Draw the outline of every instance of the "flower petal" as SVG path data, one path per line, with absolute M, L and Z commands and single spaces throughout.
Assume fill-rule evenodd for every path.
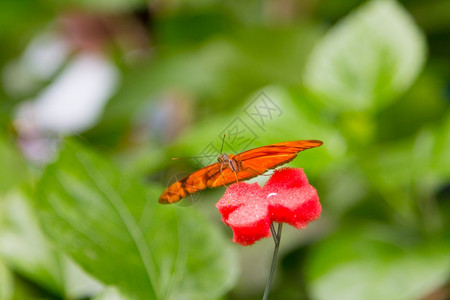
M 216 205 L 222 216 L 222 220 L 233 229 L 233 241 L 245 245 L 249 245 L 262 238 L 270 236 L 270 222 L 268 206 L 268 202 L 263 193 L 262 189 L 257 183 L 249 184 L 241 182 L 231 185 L 223 196 Z
M 235 242 L 244 245 L 249 245 L 262 238 L 269 237 L 270 235 L 270 221 L 268 204 L 267 201 L 264 205 L 253 203 L 252 204 L 243 206 L 229 215 L 226 223 L 233 229 L 233 242 Z
M 249 184 L 241 182 L 231 185 L 216 205 L 222 216 L 222 220 L 233 229 L 233 241 L 245 245 L 250 245 L 262 238 L 270 236 L 270 226 L 271 222 L 285 222 L 299 229 L 306 227 L 308 223 L 319 218 L 321 211 L 321 207 L 317 193 L 314 187 L 309 184 L 303 169 L 284 168 L 275 171 L 272 176 L 262 189 L 257 183 Z
M 244 183 L 242 182 L 238 182 L 228 187 L 224 195 L 216 204 L 216 206 L 222 216 L 224 221 L 228 219 L 228 215 L 240 207 L 246 204 L 248 199 L 253 199 L 261 197 L 261 187 L 257 183 L 251 184 Z
M 269 208 L 271 215 L 271 220 L 277 222 L 285 222 L 299 229 L 305 227 L 310 222 L 320 217 L 321 207 L 316 189 L 309 184 L 306 174 L 301 168 L 283 168 L 275 171 L 272 176 L 266 184 L 263 189 L 269 200 Z
M 277 222 L 284 222 L 296 227 L 298 229 L 304 228 L 309 223 L 319 218 L 321 213 L 321 205 L 315 188 L 309 185 L 300 188 L 290 189 L 277 194 L 278 195 L 269 198 L 269 210 L 271 214 L 271 220 Z
M 282 168 L 274 171 L 273 175 L 271 177 L 264 186 L 264 191 L 276 192 L 287 189 L 294 188 L 303 187 L 301 186 L 309 185 L 307 177 L 302 168 Z

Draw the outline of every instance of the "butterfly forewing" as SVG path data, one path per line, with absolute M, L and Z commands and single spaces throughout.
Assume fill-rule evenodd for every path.
M 316 140 L 299 140 L 301 141 L 284 142 L 265 146 L 252 149 L 241 153 L 234 156 L 234 159 L 238 161 L 243 161 L 256 158 L 274 155 L 291 154 L 296 154 L 304 150 L 320 146 L 323 142 Z
M 188 195 L 204 189 L 207 187 L 209 187 L 208 182 L 214 174 L 220 173 L 221 163 L 216 163 L 196 171 L 189 175 L 171 184 L 161 195 L 159 199 L 159 203 L 172 203 L 177 202 Z
M 320 146 L 323 142 L 316 140 L 302 140 L 300 141 L 284 142 L 261 147 L 249 150 L 236 155 L 234 159 L 241 165 L 241 169 L 259 175 L 265 173 L 266 171 L 287 163 L 293 160 L 297 156 L 298 152 L 308 149 Z

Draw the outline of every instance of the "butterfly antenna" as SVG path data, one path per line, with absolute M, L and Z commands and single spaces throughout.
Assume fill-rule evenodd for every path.
M 222 143 L 221 147 L 220 154 L 222 154 L 222 152 L 224 144 L 225 134 L 223 136 Z

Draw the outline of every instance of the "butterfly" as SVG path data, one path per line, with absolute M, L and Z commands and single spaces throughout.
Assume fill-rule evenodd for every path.
M 235 155 L 229 154 L 220 154 L 218 157 L 218 162 L 207 166 L 194 172 L 170 185 L 160 196 L 159 202 L 165 204 L 174 203 L 189 195 L 204 189 L 218 187 L 245 180 L 261 175 L 269 170 L 292 161 L 300 151 L 320 146 L 324 142 L 317 140 L 301 140 L 299 141 L 294 141 L 278 143 L 256 148 Z

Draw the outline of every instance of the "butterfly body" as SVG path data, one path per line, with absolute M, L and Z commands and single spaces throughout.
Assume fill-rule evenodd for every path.
M 188 195 L 207 188 L 212 188 L 231 184 L 241 180 L 246 180 L 261 175 L 267 171 L 289 162 L 293 160 L 300 151 L 320 146 L 323 142 L 316 140 L 299 140 L 301 141 L 284 142 L 261 147 L 249 150 L 235 155 L 229 154 L 220 154 L 218 157 L 218 162 L 202 168 L 172 184 L 160 195 L 159 202 L 164 204 L 177 202 Z
M 222 168 L 224 164 L 234 172 L 238 172 L 240 168 L 240 167 L 239 163 L 235 160 L 233 159 L 234 155 L 222 154 L 218 156 L 218 162 L 222 164 Z

